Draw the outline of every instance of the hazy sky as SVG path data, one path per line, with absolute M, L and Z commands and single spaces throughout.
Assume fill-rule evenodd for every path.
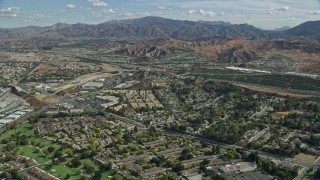
M 83 23 L 94 24 L 116 19 L 125 19 L 142 17 L 147 16 L 158 16 L 175 19 L 190 20 L 223 21 L 229 22 L 235 24 L 246 23 L 251 24 L 264 29 L 273 29 L 279 27 L 288 26 L 292 27 L 306 21 L 315 20 L 320 20 L 320 0 L 0 0 L 0 27 L 19 27 L 32 25 L 43 26 L 51 25 L 59 22 L 66 23 Z

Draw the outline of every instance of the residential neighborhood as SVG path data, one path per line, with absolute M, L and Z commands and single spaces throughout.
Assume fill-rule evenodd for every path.
M 315 180 L 320 179 L 320 9 L 320 1 L 258 0 L 193 0 L 159 1 L 133 0 L 127 1 L 105 0 L 58 0 L 52 1 L 0 0 L 0 180 Z

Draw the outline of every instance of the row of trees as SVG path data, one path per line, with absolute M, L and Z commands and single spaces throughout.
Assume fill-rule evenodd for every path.
M 234 121 L 235 122 L 230 121 L 226 122 L 224 121 L 220 121 L 220 122 L 214 125 L 212 125 L 208 128 L 203 131 L 202 134 L 207 138 L 215 140 L 232 144 L 240 140 L 241 137 L 249 130 L 253 129 L 257 127 L 261 127 L 262 126 L 256 123 L 243 123 L 239 124 L 238 122 Z
M 279 179 L 288 180 L 294 179 L 298 174 L 298 172 L 297 168 L 295 169 L 290 169 L 286 168 L 276 165 L 270 161 L 265 160 L 259 157 L 257 153 L 252 153 L 248 156 L 248 160 L 255 162 L 257 164 L 258 168 L 262 169 L 270 174 L 279 178 Z

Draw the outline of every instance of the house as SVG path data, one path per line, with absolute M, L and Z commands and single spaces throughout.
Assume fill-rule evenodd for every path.
M 74 114 L 78 114 L 83 113 L 83 109 L 72 109 L 71 108 L 70 113 Z
M 153 176 L 161 173 L 165 171 L 166 169 L 159 167 L 156 167 L 152 168 L 144 170 L 144 173 L 148 176 Z
M 34 167 L 27 170 L 27 171 L 22 174 L 23 175 L 25 179 L 30 180 L 59 180 L 58 178 L 40 169 L 36 167 Z
M 168 142 L 164 139 L 158 139 L 160 140 L 150 141 L 152 142 L 147 142 L 143 144 L 145 147 L 156 147 L 162 144 Z
M 204 179 L 202 174 L 198 174 L 191 176 L 187 177 L 188 180 L 203 180 Z
M 7 164 L 10 168 L 19 170 L 20 169 L 24 167 L 24 165 L 18 162 L 14 161 L 9 161 Z
M 216 156 L 204 156 L 202 157 L 196 157 L 189 160 L 184 160 L 183 159 L 182 164 L 185 166 L 191 165 L 195 163 L 200 163 L 204 160 L 209 160 L 209 161 L 217 159 Z
M 54 115 L 59 114 L 59 110 L 57 109 L 51 109 L 47 111 L 46 114 L 49 115 Z

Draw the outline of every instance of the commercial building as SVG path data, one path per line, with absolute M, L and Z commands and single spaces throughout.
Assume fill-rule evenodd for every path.
M 104 84 L 100 82 L 89 82 L 85 84 L 81 87 L 84 89 L 98 89 L 102 87 L 103 87 Z
M 236 164 L 228 164 L 224 166 L 219 168 L 219 170 L 223 172 L 224 173 L 241 172 L 247 172 L 254 171 L 257 167 L 258 166 L 254 163 L 248 162 L 240 162 Z

